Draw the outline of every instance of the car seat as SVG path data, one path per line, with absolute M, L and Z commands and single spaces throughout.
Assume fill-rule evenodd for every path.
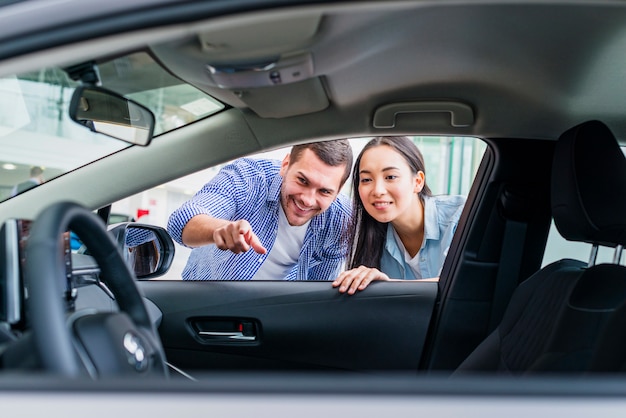
M 589 263 L 568 259 L 563 259 L 544 267 L 517 287 L 499 325 L 462 363 L 452 375 L 458 375 L 470 372 L 498 372 L 518 375 L 537 372 L 581 372 L 601 368 L 597 364 L 602 352 L 612 346 L 607 336 L 607 327 L 620 322 L 613 319 L 626 299 L 626 267 L 619 265 L 623 245 L 626 244 L 626 160 L 615 138 L 607 126 L 598 121 L 588 121 L 568 130 L 559 139 L 555 147 L 551 179 L 551 203 L 554 220 L 559 233 L 568 240 L 593 244 Z M 595 264 L 599 245 L 616 248 L 613 264 Z

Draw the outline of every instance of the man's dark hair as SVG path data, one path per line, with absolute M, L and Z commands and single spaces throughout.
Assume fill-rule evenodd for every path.
M 345 182 L 349 177 L 352 169 L 353 159 L 352 147 L 347 139 L 340 139 L 338 140 L 322 141 L 303 144 L 293 146 L 290 153 L 290 164 L 298 161 L 302 153 L 305 149 L 309 149 L 314 152 L 317 157 L 327 165 L 335 167 L 340 166 L 345 164 L 345 170 L 344 175 L 341 180 L 340 186 L 343 186 Z
M 43 174 L 43 169 L 39 166 L 32 166 L 30 170 L 30 175 L 31 177 L 35 177 L 40 175 Z

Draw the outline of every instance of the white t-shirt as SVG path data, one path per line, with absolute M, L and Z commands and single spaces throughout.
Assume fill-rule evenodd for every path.
M 275 243 L 260 268 L 251 280 L 283 280 L 298 261 L 300 252 L 302 247 L 309 222 L 299 226 L 291 226 L 288 221 L 281 204 L 279 207 L 279 218 L 277 235 Z
M 398 246 L 398 248 L 402 248 L 404 254 L 404 258 L 406 265 L 410 267 L 415 277 L 420 278 L 422 277 L 420 266 L 420 254 L 421 250 L 424 246 L 422 242 L 422 246 L 418 252 L 414 257 L 411 257 L 401 240 L 401 239 L 393 227 L 392 226 L 394 237 Z

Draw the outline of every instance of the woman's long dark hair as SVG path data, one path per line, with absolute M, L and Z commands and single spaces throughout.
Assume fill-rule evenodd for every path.
M 390 146 L 404 157 L 414 176 L 421 170 L 426 175 L 424 160 L 421 152 L 410 138 L 403 136 L 395 137 L 375 137 L 367 143 L 356 159 L 352 174 L 353 216 L 348 235 L 349 250 L 347 268 L 351 269 L 361 266 L 380 268 L 380 261 L 385 242 L 387 224 L 376 221 L 365 209 L 358 190 L 360 182 L 359 171 L 360 162 L 364 152 L 371 148 L 382 145 Z M 425 182 L 419 196 L 425 195 L 429 196 L 433 194 Z

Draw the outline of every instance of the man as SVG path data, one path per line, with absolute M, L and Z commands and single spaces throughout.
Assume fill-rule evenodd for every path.
M 340 271 L 346 250 L 345 230 L 349 222 L 351 207 L 349 199 L 338 193 L 350 174 L 353 159 L 351 147 L 347 140 L 336 140 L 294 146 L 289 154 L 281 161 L 242 158 L 226 166 L 190 200 L 186 202 L 169 217 L 168 231 L 178 243 L 193 248 L 182 276 L 186 280 L 334 280 Z
M 14 196 L 43 183 L 44 181 L 43 175 L 43 171 L 42 167 L 37 166 L 33 166 L 30 170 L 30 178 L 14 186 L 11 192 L 11 196 Z

